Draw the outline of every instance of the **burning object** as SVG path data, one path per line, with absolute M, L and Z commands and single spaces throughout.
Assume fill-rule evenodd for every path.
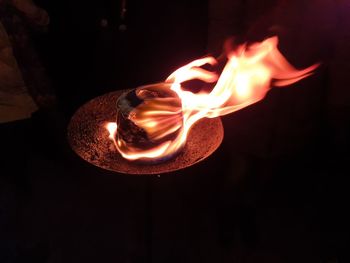
M 162 155 L 157 152 L 164 152 L 163 148 L 168 146 L 169 142 L 176 141 L 183 131 L 183 124 L 182 103 L 176 92 L 171 90 L 171 85 L 167 83 L 159 83 L 138 88 L 127 92 L 121 95 L 117 102 L 117 132 L 112 131 L 111 138 L 117 142 L 116 145 L 123 157 L 130 160 L 142 160 L 154 162 L 164 161 L 169 159 L 178 153 L 178 151 L 172 151 L 167 155 Z
M 177 70 L 167 78 L 166 83 L 152 85 L 137 89 L 133 99 L 128 100 L 129 93 L 121 98 L 118 103 L 119 107 L 117 125 L 107 127 L 119 153 L 128 160 L 155 161 L 168 159 L 175 155 L 186 143 L 187 137 L 192 126 L 198 121 L 204 118 L 213 118 L 231 113 L 246 107 L 263 99 L 273 84 L 275 86 L 285 86 L 296 82 L 310 75 L 318 65 L 316 64 L 302 70 L 295 69 L 283 56 L 277 48 L 278 40 L 276 36 L 252 45 L 242 45 L 228 55 L 228 61 L 221 75 L 217 76 L 215 72 L 205 70 L 200 67 L 206 64 L 214 65 L 218 62 L 212 57 L 208 57 L 194 61 Z M 182 88 L 182 82 L 197 79 L 209 83 L 216 83 L 211 92 L 193 93 Z M 130 107 L 133 102 L 135 107 Z

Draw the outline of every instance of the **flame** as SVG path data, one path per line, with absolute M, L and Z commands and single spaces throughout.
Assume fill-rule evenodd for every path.
M 105 127 L 108 130 L 109 134 L 109 139 L 114 140 L 117 130 L 117 124 L 114 122 L 110 122 L 106 124 Z
M 295 69 L 277 49 L 278 37 L 273 37 L 252 45 L 242 45 L 228 55 L 228 61 L 219 77 L 216 73 L 204 69 L 200 67 L 206 64 L 214 65 L 218 62 L 212 56 L 196 60 L 178 69 L 169 76 L 166 81 L 169 86 L 160 85 L 158 89 L 169 89 L 176 94 L 169 97 L 163 98 L 154 97 L 150 98 L 145 97 L 142 103 L 130 112 L 129 116 L 131 121 L 146 132 L 150 141 L 154 143 L 151 147 L 139 147 L 125 141 L 117 132 L 117 123 L 108 123 L 106 127 L 117 149 L 124 158 L 131 160 L 144 160 L 165 158 L 172 155 L 185 145 L 188 134 L 192 126 L 199 120 L 203 118 L 213 118 L 237 111 L 263 99 L 272 85 L 280 87 L 292 84 L 310 75 L 319 65 L 315 64 L 302 70 Z M 208 83 L 216 83 L 211 92 L 192 93 L 191 91 L 184 90 L 181 84 L 186 81 L 196 79 Z M 143 90 L 138 90 L 138 96 L 142 97 Z M 169 139 L 165 140 L 169 135 L 174 135 Z M 151 88 L 157 90 L 157 85 Z

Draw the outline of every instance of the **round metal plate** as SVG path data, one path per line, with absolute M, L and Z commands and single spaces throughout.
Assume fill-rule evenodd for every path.
M 119 96 L 127 90 L 123 90 L 105 94 L 90 101 L 78 109 L 70 121 L 68 128 L 68 138 L 71 148 L 84 160 L 94 165 L 104 169 L 120 173 L 139 175 L 152 174 L 160 174 L 178 170 L 188 167 L 203 160 L 211 155 L 220 145 L 223 139 L 224 132 L 220 118 L 210 119 L 202 119 L 193 126 L 188 136 L 187 143 L 180 153 L 175 156 L 174 158 L 163 163 L 155 164 L 142 164 L 124 159 L 117 151 L 112 141 L 108 138 L 109 134 L 104 126 L 108 122 L 114 122 L 116 118 L 116 102 Z

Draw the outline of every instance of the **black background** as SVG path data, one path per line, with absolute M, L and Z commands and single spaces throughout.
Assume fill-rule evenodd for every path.
M 349 184 L 348 116 L 346 112 L 338 115 L 337 123 L 341 124 L 335 132 L 327 107 L 322 103 L 326 95 L 322 91 L 316 94 L 318 105 L 311 122 L 317 120 L 311 137 L 299 137 L 299 130 L 309 123 L 306 104 L 298 111 L 301 115 L 291 116 L 288 106 L 290 101 L 307 95 L 322 84 L 327 85 L 332 77 L 327 72 L 328 64 L 322 66 L 315 75 L 292 87 L 272 92 L 262 103 L 223 118 L 226 138 L 220 148 L 206 160 L 190 168 L 159 176 L 136 176 L 113 173 L 92 166 L 77 157 L 69 148 L 66 138 L 66 126 L 75 110 L 88 100 L 113 90 L 130 88 L 162 80 L 176 68 L 207 53 L 208 17 L 208 2 L 201 1 L 128 1 L 127 29 L 124 33 L 118 30 L 120 6 L 118 1 L 38 1 L 38 4 L 47 9 L 52 20 L 47 35 L 35 35 L 35 42 L 57 95 L 58 108 L 50 112 L 41 111 L 33 116 L 33 132 L 27 134 L 25 143 L 29 145 L 28 169 L 24 173 L 29 183 L 18 194 L 20 202 L 4 211 L 15 211 L 12 229 L 2 250 L 12 250 L 17 262 L 104 262 L 154 262 L 158 263 L 185 262 L 348 262 L 349 222 L 348 210 Z M 306 66 L 301 55 L 286 53 L 299 65 Z M 299 125 L 291 136 L 285 133 L 291 122 Z M 16 200 L 5 188 L 3 196 L 9 200 Z M 21 149 L 21 141 L 9 143 L 12 148 Z M 108 20 L 108 27 L 101 27 L 100 23 L 103 18 Z

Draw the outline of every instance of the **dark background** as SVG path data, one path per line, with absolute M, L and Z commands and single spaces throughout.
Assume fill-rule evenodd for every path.
M 14 215 L 1 251 L 5 262 L 126 262 L 299 262 L 349 262 L 349 219 L 348 212 L 349 190 L 349 86 L 348 74 L 350 67 L 349 4 L 345 1 L 198 1 L 128 1 L 128 13 L 124 22 L 119 20 L 120 2 L 108 0 L 100 1 L 49 1 L 41 0 L 36 3 L 46 9 L 51 19 L 49 30 L 46 34 L 34 34 L 33 39 L 56 94 L 57 106 L 49 110 L 42 109 L 32 117 L 32 130 L 26 137 L 29 153 L 24 186 L 13 193 L 10 187 L 3 191 L 2 198 L 9 200 L 4 213 Z M 322 60 L 322 65 L 313 76 L 287 88 L 272 90 L 262 102 L 234 114 L 224 117 L 225 137 L 223 144 L 210 158 L 190 168 L 159 176 L 136 176 L 111 173 L 85 163 L 70 150 L 66 138 L 66 127 L 72 114 L 84 103 L 97 96 L 113 90 L 131 88 L 165 79 L 173 70 L 195 58 L 211 53 L 218 56 L 224 39 L 232 35 L 245 41 L 259 40 L 275 32 L 269 26 L 277 22 L 288 29 L 277 29 L 280 39 L 280 49 L 294 65 L 301 68 Z M 124 33 L 119 30 L 119 26 L 125 22 L 127 29 Z M 109 21 L 106 27 L 101 26 L 101 18 Z

